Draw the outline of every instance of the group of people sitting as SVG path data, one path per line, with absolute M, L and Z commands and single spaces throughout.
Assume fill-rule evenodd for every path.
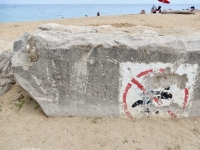
M 161 6 L 157 6 L 159 7 L 157 9 L 155 5 L 153 5 L 151 9 L 151 13 L 161 13 Z M 186 8 L 188 9 L 182 9 L 185 10 L 198 11 L 200 10 L 196 9 L 194 8 L 196 7 L 192 6 L 190 7 Z M 138 14 L 146 14 L 146 11 L 144 10 L 140 10 L 142 11 Z M 170 8 L 169 10 L 171 10 Z
M 161 6 L 157 6 L 159 7 L 157 9 L 155 5 L 153 5 L 153 7 L 151 9 L 151 13 L 161 13 Z
M 153 7 L 151 9 L 151 13 L 161 13 L 161 6 L 157 6 L 159 7 L 157 9 L 155 5 L 153 5 Z M 146 11 L 144 10 L 140 10 L 142 11 L 138 14 L 146 14 Z

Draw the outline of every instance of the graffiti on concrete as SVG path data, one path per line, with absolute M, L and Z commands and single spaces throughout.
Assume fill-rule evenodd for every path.
M 132 108 L 136 107 L 137 106 L 143 106 L 145 112 L 149 113 L 150 111 L 148 107 L 148 105 L 151 105 L 152 103 L 151 97 L 156 97 L 160 102 L 163 99 L 167 100 L 171 100 L 172 99 L 172 95 L 169 90 L 170 90 L 170 87 L 166 87 L 168 88 L 165 88 L 161 91 L 152 91 L 154 90 L 149 91 L 147 95 L 143 92 L 143 97 L 142 95 L 143 99 L 141 100 L 137 100 L 137 101 L 133 103 Z M 157 114 L 158 114 L 159 111 L 154 112 Z
M 133 63 L 127 62 L 129 63 L 122 63 L 120 67 L 121 69 L 121 88 L 122 106 L 123 110 L 127 117 L 133 118 L 142 116 L 147 115 L 153 115 L 170 116 L 175 118 L 180 117 L 187 116 L 189 109 L 192 104 L 190 100 L 193 94 L 193 88 L 196 78 L 197 69 L 198 65 L 184 64 L 181 65 L 175 69 L 173 69 L 173 64 L 167 63 L 168 64 L 160 63 L 145 64 L 143 63 Z

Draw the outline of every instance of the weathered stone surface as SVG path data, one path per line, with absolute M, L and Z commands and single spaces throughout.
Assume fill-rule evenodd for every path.
M 48 23 L 50 24 L 45 24 L 38 27 L 38 29 L 46 31 L 55 31 L 59 32 L 60 30 L 60 32 L 75 33 L 97 33 L 98 31 L 92 27 L 88 26 L 83 28 L 84 27 L 74 26 L 66 26 L 53 23 Z
M 2 95 L 6 93 L 13 85 L 15 82 L 13 73 L 11 69 L 11 59 L 13 55 L 13 52 L 3 52 L 0 56 L 0 95 Z
M 26 33 L 20 37 L 14 44 L 14 55 L 12 59 L 12 66 L 14 73 L 15 79 L 41 106 L 45 113 L 49 116 L 85 116 L 92 117 L 115 116 L 127 116 L 131 118 L 138 117 L 145 115 L 154 115 L 178 117 L 200 116 L 200 107 L 199 91 L 200 89 L 199 79 L 199 69 L 200 57 L 200 36 L 175 37 L 171 36 L 162 36 L 152 31 L 143 31 L 143 33 L 130 35 L 121 33 L 107 34 L 93 33 L 86 32 L 82 33 L 64 32 L 68 31 L 68 27 L 51 25 L 47 25 L 41 26 L 39 30 L 33 33 Z M 89 27 L 82 27 L 83 31 Z

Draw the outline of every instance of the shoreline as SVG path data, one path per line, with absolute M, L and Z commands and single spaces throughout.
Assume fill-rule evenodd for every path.
M 181 10 L 186 9 L 191 6 L 195 6 L 196 8 L 200 8 L 200 4 L 173 4 L 167 5 L 160 2 L 154 2 L 156 3 L 140 4 L 132 4 L 134 3 L 128 4 L 57 4 L 57 7 L 56 4 L 36 4 L 36 6 L 42 6 L 38 8 L 45 10 L 45 11 L 47 15 L 42 15 L 38 13 L 37 9 L 36 8 L 34 13 L 31 9 L 31 11 L 25 7 L 21 7 L 21 9 L 15 9 L 15 5 L 17 4 L 1 4 L 2 8 L 2 13 L 5 9 L 5 11 L 9 11 L 10 9 L 3 5 L 13 5 L 14 7 L 12 14 L 9 14 L 9 12 L 8 13 L 9 17 L 3 18 L 4 17 L 3 15 L 1 20 L 9 20 L 13 22 L 12 20 L 19 20 L 23 19 L 21 17 L 17 15 L 13 16 L 13 14 L 18 13 L 16 14 L 20 13 L 24 20 L 30 20 L 28 19 L 33 18 L 35 19 L 31 21 L 37 21 L 37 18 L 42 18 L 38 20 L 43 20 L 43 19 L 47 20 L 58 19 L 63 17 L 66 18 L 80 18 L 85 16 L 85 15 L 89 16 L 94 17 L 98 11 L 100 12 L 101 16 L 117 15 L 130 14 L 138 14 L 142 11 L 140 10 L 144 10 L 149 13 L 147 14 L 151 13 L 151 9 L 153 4 L 157 7 L 162 5 L 162 10 L 167 9 L 177 10 Z M 35 4 L 18 4 L 17 6 L 23 5 L 32 6 L 35 8 L 34 6 Z M 55 9 L 51 6 L 56 6 Z M 82 6 L 87 9 L 82 9 Z M 21 21 L 13 21 L 16 22 L 23 22 Z M 49 8 L 50 7 L 53 9 L 49 10 Z M 53 10 L 55 13 L 50 12 Z M 47 18 L 53 18 L 51 19 L 45 19 Z M 116 8 L 112 6 L 117 6 Z M 72 7 L 67 7 L 70 6 Z
M 1 22 L 0 25 L 0 36 L 3 34 L 2 28 L 12 27 L 8 25 L 24 25 L 21 27 L 32 24 L 31 28 L 32 28 L 38 25 L 49 23 L 56 23 L 65 25 L 86 26 L 92 26 L 107 25 L 111 25 L 115 27 L 126 27 L 143 26 L 151 27 L 156 28 L 166 28 L 187 27 L 191 27 L 195 29 L 200 31 L 200 23 L 198 22 L 199 16 L 200 18 L 200 13 L 192 14 L 193 15 L 175 14 L 156 14 L 149 13 L 145 14 L 126 14 L 118 15 L 98 16 L 87 17 L 69 18 L 61 18 L 46 20 L 27 21 L 21 22 Z M 119 25 L 117 26 L 116 24 L 121 24 L 121 26 Z M 125 24 L 129 24 L 128 26 Z

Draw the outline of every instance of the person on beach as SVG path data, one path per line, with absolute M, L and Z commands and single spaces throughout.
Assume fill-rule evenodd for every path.
M 152 13 L 157 13 L 157 12 L 161 13 L 161 6 L 158 6 L 158 10 L 154 4 L 151 10 Z
M 195 7 L 193 6 L 191 6 L 191 11 L 194 11 L 195 9 Z
M 97 12 L 97 16 L 100 16 L 100 14 L 101 13 Z
M 144 10 L 140 10 L 142 11 L 138 14 L 146 14 L 146 11 Z
M 157 8 L 156 7 L 154 4 L 151 9 L 152 14 L 153 13 L 156 13 Z
M 161 13 L 161 7 L 160 5 L 156 11 L 159 11 L 157 12 Z

